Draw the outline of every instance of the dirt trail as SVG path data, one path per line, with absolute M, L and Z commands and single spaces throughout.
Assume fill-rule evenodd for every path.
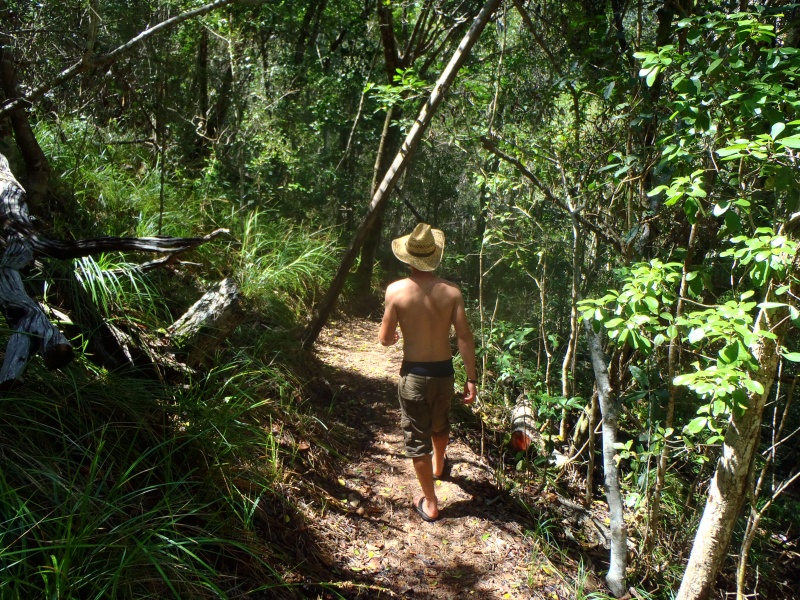
M 340 577 L 342 591 L 347 597 L 443 599 L 464 598 L 546 598 L 554 600 L 567 597 L 556 579 L 550 583 L 540 569 L 530 565 L 542 565 L 542 557 L 537 555 L 533 538 L 524 534 L 534 526 L 529 515 L 494 485 L 491 469 L 466 442 L 458 418 L 469 418 L 472 413 L 454 406 L 454 425 L 448 450 L 449 476 L 436 484 L 442 518 L 434 524 L 423 522 L 412 506 L 412 496 L 419 492 L 411 461 L 404 457 L 395 384 L 402 353 L 401 347 L 383 348 L 377 343 L 378 324 L 369 321 L 331 322 L 317 343 L 317 355 L 324 364 L 328 383 L 335 393 L 332 410 L 348 427 L 350 458 L 335 479 L 315 482 L 330 499 L 322 517 L 313 521 L 314 536 L 322 542 L 326 560 Z

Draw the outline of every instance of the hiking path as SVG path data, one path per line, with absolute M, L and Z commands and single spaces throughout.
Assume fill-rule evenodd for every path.
M 434 523 L 424 522 L 412 507 L 412 499 L 419 491 L 411 460 L 404 456 L 396 382 L 402 355 L 402 343 L 385 349 L 378 342 L 379 323 L 366 320 L 349 320 L 330 323 L 316 344 L 317 357 L 322 361 L 327 385 L 334 391 L 330 411 L 346 426 L 345 435 L 349 450 L 334 478 L 316 482 L 330 500 L 312 524 L 327 563 L 340 578 L 340 593 L 347 597 L 380 598 L 417 598 L 427 600 L 466 598 L 561 599 L 571 597 L 556 568 L 548 568 L 548 560 L 535 536 L 525 535 L 535 526 L 534 519 L 521 505 L 495 485 L 494 471 L 480 455 L 480 444 L 475 442 L 475 417 L 455 398 L 445 476 L 435 484 L 440 506 L 440 519 Z M 472 419 L 469 429 L 462 421 Z

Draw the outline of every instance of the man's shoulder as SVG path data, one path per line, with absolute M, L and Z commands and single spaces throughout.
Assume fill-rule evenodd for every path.
M 387 286 L 385 295 L 387 299 L 389 299 L 403 293 L 408 287 L 410 283 L 410 279 L 406 278 L 404 279 L 397 280 L 391 283 Z
M 408 286 L 410 282 L 410 278 L 401 279 L 391 282 L 387 287 L 387 293 L 394 290 L 398 290 Z
M 460 295 L 461 293 L 460 287 L 455 283 L 451 281 L 442 278 L 438 278 L 436 284 L 440 286 L 450 294 L 456 295 Z

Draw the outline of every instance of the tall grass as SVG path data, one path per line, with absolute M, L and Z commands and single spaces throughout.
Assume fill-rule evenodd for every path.
M 134 314 L 151 321 L 166 314 L 162 299 L 153 286 L 147 274 L 137 269 L 137 264 L 124 260 L 120 255 L 101 254 L 96 257 L 89 256 L 74 260 L 75 276 L 105 317 L 111 318 L 117 315 L 123 315 L 128 319 L 132 319 Z
M 0 482 L 0 598 L 177 598 L 236 597 L 259 588 L 272 588 L 278 598 L 284 583 L 270 563 L 286 563 L 286 558 L 256 535 L 252 516 L 261 498 L 277 502 L 274 476 L 280 471 L 259 465 L 265 447 L 273 443 L 271 430 L 260 425 L 271 401 L 257 400 L 238 384 L 256 376 L 214 370 L 196 385 L 176 391 L 146 380 L 91 377 L 78 365 L 56 378 L 38 372 L 23 396 L 5 396 L 0 403 L 0 454 L 4 462 Z M 261 372 L 261 377 L 275 377 L 274 372 Z
M 254 211 L 245 217 L 242 234 L 237 270 L 244 295 L 253 297 L 277 295 L 294 304 L 311 301 L 322 283 L 330 278 L 336 265 L 335 245 L 330 230 L 314 233 L 310 233 L 299 227 L 266 212 Z

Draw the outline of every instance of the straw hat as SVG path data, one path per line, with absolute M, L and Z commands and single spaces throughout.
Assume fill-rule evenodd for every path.
M 434 271 L 441 261 L 445 242 L 445 235 L 441 230 L 432 229 L 430 225 L 423 223 L 419 223 L 411 234 L 403 236 L 392 241 L 392 251 L 399 260 L 421 271 Z

